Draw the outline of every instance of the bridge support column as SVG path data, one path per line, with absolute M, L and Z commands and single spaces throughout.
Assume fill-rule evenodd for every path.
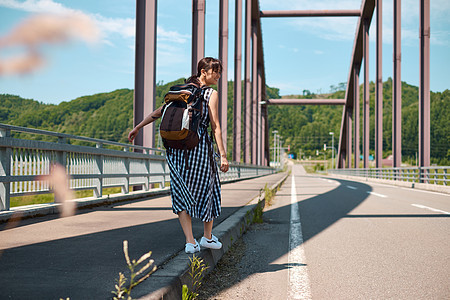
M 360 66 L 356 64 L 353 70 L 354 74 L 354 117 L 355 121 L 354 128 L 354 136 L 355 140 L 354 151 L 354 168 L 359 168 L 360 156 L 360 95 L 359 80 Z
M 346 127 L 346 164 L 345 164 L 347 168 L 351 168 L 352 152 L 352 110 L 348 109 L 347 108 L 346 119 L 346 123 L 345 121 Z M 335 165 L 333 165 L 332 168 L 335 168 Z M 333 148 L 332 151 L 336 151 Z
M 376 0 L 377 18 L 376 45 L 376 90 L 376 96 L 375 111 L 376 109 L 375 118 L 375 150 L 376 168 L 382 168 L 383 146 L 383 131 L 382 127 L 383 117 L 383 93 L 382 70 L 382 0 Z
M 236 0 L 235 7 L 235 53 L 234 60 L 235 58 L 234 77 L 234 94 L 233 127 L 233 153 L 232 160 L 236 162 L 241 162 L 241 127 L 242 105 L 242 85 L 241 81 L 242 61 L 242 0 Z
M 419 167 L 426 167 L 430 166 L 430 0 L 421 0 L 420 3 L 420 72 L 419 105 Z
M 258 152 L 258 158 L 257 163 L 258 165 L 262 165 L 263 159 L 263 132 L 262 111 L 262 103 L 261 105 L 262 97 L 262 66 L 258 64 L 257 73 L 257 125 L 258 123 L 257 130 L 257 134 L 258 148 L 257 146 Z
M 258 138 L 259 138 L 257 133 L 258 125 L 257 113 L 258 107 L 257 109 L 258 104 L 257 85 L 258 78 L 257 71 L 257 30 L 255 22 L 252 22 L 252 106 L 251 104 L 252 110 L 251 109 L 252 119 L 252 141 L 251 139 L 252 145 L 252 151 L 251 160 L 252 164 L 257 164 L 257 155 L 258 151 L 257 147 L 258 143 Z
M 244 94 L 244 126 L 243 133 L 244 131 L 243 147 L 244 163 L 250 163 L 251 136 L 251 97 L 250 74 L 251 63 L 250 59 L 252 27 L 251 17 L 252 9 L 252 0 L 246 0 L 246 7 L 245 14 L 246 12 L 245 23 L 245 64 L 244 71 L 245 75 Z
M 369 20 L 365 18 L 363 28 L 363 45 L 364 67 L 364 90 L 363 113 L 363 162 L 364 168 L 369 168 L 369 140 L 370 136 L 369 132 L 370 126 L 370 103 L 369 74 Z
M 222 134 L 223 138 L 223 142 L 225 149 L 225 153 L 227 153 L 227 143 L 228 139 L 227 134 L 227 119 L 228 81 L 227 77 L 228 69 L 227 71 L 228 61 L 228 0 L 220 0 L 219 25 L 219 58 L 222 62 L 222 66 L 223 68 L 221 76 L 218 83 L 219 105 L 219 117 Z
M 205 19 L 206 5 L 205 0 L 192 0 L 193 7 L 192 28 L 192 62 L 191 71 L 192 75 L 197 73 L 197 65 L 200 59 L 204 58 L 205 40 Z
M 269 165 L 269 154 L 270 156 L 268 141 L 269 134 L 268 130 L 267 117 L 267 105 L 263 104 L 261 108 L 262 110 L 261 115 L 262 113 L 262 152 L 263 150 L 262 159 L 262 165 L 267 166 Z
M 393 2 L 393 14 L 394 18 L 393 25 L 393 43 L 394 41 L 393 50 L 393 69 L 392 100 L 392 143 L 393 163 L 393 167 L 401 167 L 401 104 L 402 100 L 401 87 L 401 0 L 398 0 Z
M 148 1 L 142 0 L 136 0 L 136 44 L 135 57 L 135 80 L 134 103 L 134 126 L 138 125 L 146 116 L 155 110 L 156 70 L 156 27 L 157 20 L 156 16 L 157 6 L 157 0 L 152 0 Z M 141 129 L 134 142 L 135 145 L 139 145 L 147 147 L 154 147 L 154 125 L 153 123 Z

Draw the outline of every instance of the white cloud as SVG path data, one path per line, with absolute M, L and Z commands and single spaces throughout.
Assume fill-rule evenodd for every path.
M 285 19 L 286 24 L 298 31 L 311 33 L 326 40 L 346 40 L 353 41 L 357 24 L 357 18 L 353 17 L 325 17 L 323 18 L 293 18 Z M 278 0 L 260 0 L 260 6 L 261 10 L 314 10 L 331 9 L 361 9 L 361 0 L 326 0 L 322 1 L 304 0 L 286 0 L 282 2 Z M 431 27 L 431 44 L 448 44 L 448 37 L 450 33 L 449 27 L 450 23 L 448 16 L 450 13 L 450 1 L 446 0 L 433 0 L 431 3 L 431 21 L 439 28 Z M 415 0 L 403 0 L 401 6 L 402 38 L 402 42 L 407 43 L 415 43 L 419 37 L 419 1 Z M 393 0 L 383 1 L 383 43 L 392 44 L 393 34 Z M 374 14 L 370 31 L 370 37 L 371 41 L 375 41 L 376 17 Z
M 167 31 L 163 28 L 161 26 L 157 26 L 157 31 L 158 41 L 166 41 L 181 44 L 186 43 L 187 41 L 190 37 L 190 35 L 184 35 L 178 32 L 174 31 Z
M 92 15 L 92 16 L 100 29 L 104 35 L 108 36 L 112 34 L 117 34 L 123 38 L 127 38 L 134 39 L 135 37 L 135 29 L 136 31 L 135 23 L 135 19 L 129 18 L 109 18 L 98 14 Z
M 82 13 L 91 17 L 97 25 L 102 34 L 102 43 L 113 46 L 113 43 L 108 39 L 112 36 L 117 35 L 122 38 L 135 40 L 135 32 L 136 30 L 134 18 L 112 18 L 103 16 L 99 14 L 92 14 L 84 13 L 79 10 L 72 9 L 67 7 L 62 4 L 52 0 L 28 0 L 24 1 L 10 0 L 0 0 L 0 6 L 1 6 L 33 13 L 54 13 L 58 14 L 77 13 Z M 162 26 L 157 26 L 157 33 L 158 41 L 170 42 L 180 44 L 186 43 L 190 36 L 188 35 L 184 35 L 176 31 L 166 31 Z
M 51 0 L 27 0 L 22 2 L 15 0 L 0 0 L 0 6 L 2 6 L 14 9 L 21 10 L 29 12 L 38 13 L 67 13 L 74 12 L 74 10 L 65 7 L 61 4 L 55 2 Z

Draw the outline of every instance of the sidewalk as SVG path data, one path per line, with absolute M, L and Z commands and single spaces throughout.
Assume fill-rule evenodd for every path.
M 180 299 L 181 287 L 188 264 L 188 257 L 184 252 L 184 237 L 176 216 L 172 213 L 170 196 L 160 196 L 147 199 L 84 210 L 72 217 L 62 218 L 52 215 L 22 221 L 16 228 L 0 230 L 0 294 L 7 299 L 67 299 L 111 299 L 115 283 L 119 273 L 127 270 L 122 248 L 122 240 L 128 240 L 130 259 L 136 259 L 150 250 L 156 266 L 164 266 L 132 291 L 133 298 L 154 299 Z M 253 179 L 222 185 L 222 215 L 216 220 L 213 232 L 220 238 L 224 245 L 222 250 L 202 251 L 201 255 L 211 267 L 217 262 L 230 245 L 242 232 L 242 226 L 246 226 L 246 212 L 256 205 L 248 205 L 251 200 L 259 196 L 266 183 L 269 188 L 286 177 L 285 172 Z M 204 224 L 194 219 L 193 228 L 196 237 L 201 237 Z

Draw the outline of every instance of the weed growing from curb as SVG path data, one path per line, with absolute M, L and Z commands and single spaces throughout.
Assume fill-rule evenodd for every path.
M 254 211 L 252 223 L 259 223 L 257 224 L 263 223 L 263 217 L 262 219 L 264 206 L 263 204 L 261 200 L 259 200 L 257 206 Z
M 189 289 L 187 285 L 183 285 L 182 290 L 182 300 L 196 300 L 199 294 L 197 292 L 201 285 L 205 274 L 204 273 L 209 267 L 204 263 L 203 259 L 193 255 L 192 258 L 189 258 L 190 262 L 190 266 L 189 275 L 191 279 L 191 286 L 192 290 Z
M 142 267 L 136 273 L 135 270 L 139 265 L 151 257 L 152 252 L 150 251 L 142 256 L 137 260 L 130 260 L 128 253 L 128 241 L 124 239 L 123 244 L 123 249 L 127 265 L 130 271 L 130 283 L 127 289 L 125 286 L 127 279 L 120 271 L 119 275 L 119 279 L 116 279 L 117 283 L 115 286 L 116 290 L 111 292 L 116 295 L 113 299 L 115 300 L 119 300 L 123 299 L 128 300 L 132 300 L 131 293 L 132 288 L 133 288 L 149 277 L 153 273 L 156 271 L 157 267 L 155 266 L 149 271 L 145 274 L 146 270 L 153 265 L 154 261 L 155 260 L 151 259 Z

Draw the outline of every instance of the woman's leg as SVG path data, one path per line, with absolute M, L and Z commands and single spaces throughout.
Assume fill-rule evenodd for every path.
M 186 243 L 196 244 L 195 243 L 195 241 L 192 230 L 192 226 L 191 217 L 185 212 L 187 211 L 182 211 L 178 213 L 180 223 L 186 238 Z
M 212 238 L 212 234 L 213 220 L 212 221 L 206 222 L 204 222 L 204 237 L 208 239 L 210 239 Z

